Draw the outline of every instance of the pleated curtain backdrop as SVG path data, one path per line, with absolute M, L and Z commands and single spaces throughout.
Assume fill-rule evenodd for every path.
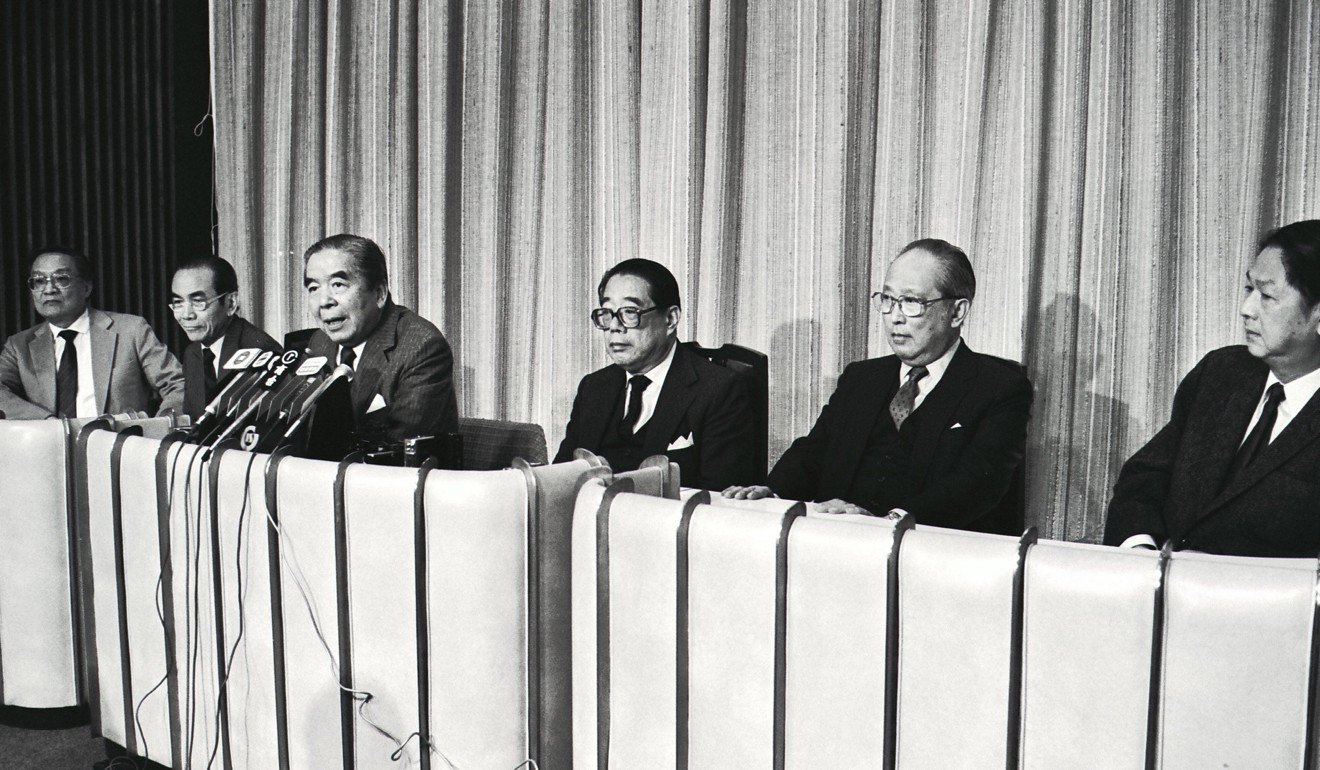
M 1243 272 L 1264 230 L 1320 213 L 1320 10 L 1309 0 L 1252 3 L 1004 0 L 857 2 L 434 2 L 212 2 L 220 253 L 238 265 L 249 314 L 274 333 L 312 325 L 301 290 L 301 251 L 323 235 L 347 230 L 374 238 L 387 250 L 395 298 L 436 322 L 456 348 L 462 414 L 542 423 L 553 445 L 561 438 L 578 378 L 608 361 L 588 320 L 597 280 L 607 265 L 639 254 L 670 265 L 684 291 L 683 337 L 711 345 L 734 341 L 770 354 L 770 460 L 809 428 L 848 361 L 889 352 L 868 298 L 897 249 L 917 237 L 944 237 L 969 251 L 980 280 L 967 341 L 975 349 L 1025 361 L 1037 388 L 1028 455 L 1029 519 L 1048 537 L 1096 541 L 1117 466 L 1165 422 L 1177 380 L 1209 349 L 1241 341 L 1238 305 Z

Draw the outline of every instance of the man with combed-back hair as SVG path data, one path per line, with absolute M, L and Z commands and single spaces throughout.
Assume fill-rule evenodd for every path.
M 773 467 L 767 485 L 724 489 L 725 497 L 753 499 L 770 495 L 815 502 L 822 513 L 911 514 L 922 524 L 1014 535 L 1021 533 L 1023 514 L 1019 495 L 1013 493 L 1014 477 L 1023 458 L 1033 393 L 1031 384 L 1017 363 L 974 352 L 960 339 L 976 290 L 973 268 L 962 250 L 940 239 L 924 239 L 908 244 L 890 264 L 882 290 L 872 294 L 894 355 L 854 362 L 845 369 L 810 433 L 796 440 Z
M 333 364 L 348 364 L 354 371 L 351 387 L 351 400 L 358 434 L 397 441 L 417 436 L 437 436 L 458 431 L 458 413 L 453 378 L 453 356 L 449 343 L 435 326 L 412 311 L 394 303 L 389 292 L 387 266 L 382 249 L 371 240 L 351 233 L 324 237 L 305 252 L 304 281 L 308 302 L 320 325 L 307 345 L 311 355 L 327 357 Z
M 1240 313 L 1247 344 L 1221 348 L 1206 355 L 1181 382 L 1176 393 L 1169 422 L 1123 465 L 1109 506 L 1104 539 L 1106 544 L 1155 549 L 1167 542 L 1175 549 L 1237 555 L 1314 558 L 1320 550 L 1320 400 L 1314 396 L 1320 385 L 1320 220 L 1303 220 L 1268 233 L 1247 273 Z
M 190 341 L 183 354 L 183 367 L 186 384 L 184 410 L 194 421 L 200 417 L 208 404 L 224 386 L 229 374 L 222 366 L 238 349 L 250 348 L 278 352 L 282 349 L 270 336 L 238 315 L 239 305 L 237 276 L 232 264 L 217 256 L 208 255 L 183 262 L 176 270 L 172 279 L 170 307 L 176 320 Z
M 600 306 L 591 312 L 592 323 L 603 333 L 606 351 L 613 363 L 582 378 L 556 462 L 571 460 L 574 449 L 583 448 L 605 457 L 614 471 L 634 471 L 646 457 L 663 454 L 679 466 L 682 486 L 715 490 L 754 479 L 754 435 L 747 380 L 678 343 L 678 327 L 683 313 L 677 281 L 666 267 L 651 260 L 635 258 L 618 263 L 606 271 L 597 287 Z
M 182 408 L 184 382 L 179 363 L 158 338 L 144 317 L 107 311 L 88 306 L 96 280 L 94 265 L 83 253 L 62 246 L 38 249 L 34 254 L 28 280 L 35 308 L 45 322 L 9 337 L 0 353 L 0 408 L 9 419 L 39 419 L 51 417 L 87 418 L 102 415 L 175 414 Z

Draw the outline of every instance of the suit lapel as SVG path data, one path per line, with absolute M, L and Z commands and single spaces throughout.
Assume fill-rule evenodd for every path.
M 91 337 L 91 349 L 93 369 L 93 384 L 96 397 L 97 413 L 102 414 L 109 412 L 109 395 L 118 340 L 118 335 L 113 330 L 113 318 L 95 309 L 89 309 L 89 325 Z
M 687 351 L 680 347 L 675 350 L 674 357 L 658 398 L 655 410 L 646 426 L 645 452 L 652 455 L 665 452 L 673 435 L 694 397 L 693 386 L 698 381 L 698 375 Z
M 29 342 L 29 354 L 35 378 L 38 382 L 42 399 L 51 405 L 50 409 L 54 412 L 56 401 L 56 391 L 54 353 L 53 339 L 50 333 L 49 323 L 43 323 L 35 329 Z
M 839 440 L 831 442 L 820 488 L 832 490 L 833 496 L 845 496 L 856 475 L 877 420 L 888 419 L 888 406 L 898 387 L 899 359 L 891 355 L 877 360 L 870 377 L 860 384 L 861 393 L 849 396 L 846 408 L 855 403 L 857 407 L 848 413 L 833 416 L 833 420 L 842 422 Z
M 1303 408 L 1269 445 L 1265 447 L 1254 461 L 1215 498 L 1207 511 L 1206 516 L 1240 493 L 1260 482 L 1320 436 L 1320 398 L 1318 394 L 1311 398 Z M 1263 390 L 1263 377 L 1254 392 L 1256 396 L 1246 407 L 1249 421 Z M 1248 428 L 1243 424 L 1235 437 L 1233 451 L 1237 449 L 1236 443 Z M 1224 473 L 1231 466 L 1226 463 Z M 1229 464 L 1233 460 L 1230 453 Z
M 612 428 L 621 416 L 622 393 L 626 383 L 626 372 L 616 365 L 610 365 L 593 381 L 593 385 L 583 395 L 588 400 L 581 414 L 583 421 L 579 434 L 583 446 L 598 447 L 605 442 L 606 432 Z
M 242 319 L 236 316 L 231 321 L 227 329 L 221 346 L 218 364 L 219 368 L 217 372 L 217 387 L 223 387 L 225 383 L 234 372 L 223 368 L 224 363 L 242 346 Z M 197 354 L 199 362 L 204 365 L 204 358 L 199 347 Z
M 1194 489 L 1193 498 L 1174 508 L 1190 519 L 1182 523 L 1188 528 L 1203 519 L 1243 489 L 1249 474 L 1245 474 L 1230 486 L 1220 489 L 1231 466 L 1262 393 L 1268 370 L 1263 364 L 1256 368 L 1243 371 L 1234 378 L 1236 386 L 1213 391 L 1212 399 L 1203 413 L 1210 416 L 1205 425 L 1198 426 L 1196 451 L 1191 453 L 1187 463 L 1187 473 L 1190 478 L 1208 480 Z
M 398 313 L 394 310 L 397 306 L 390 302 L 385 308 L 380 324 L 367 340 L 360 360 L 354 364 L 355 372 L 351 388 L 353 405 L 356 414 L 365 414 L 378 390 L 382 375 L 388 364 L 393 350 L 397 343 Z
M 944 374 L 933 390 L 927 394 L 915 411 L 920 413 L 920 429 L 914 437 L 910 466 L 918 477 L 914 480 L 919 484 L 923 482 L 926 471 L 930 466 L 936 444 L 951 420 L 955 410 L 967 394 L 975 378 L 978 365 L 966 343 L 961 341 Z

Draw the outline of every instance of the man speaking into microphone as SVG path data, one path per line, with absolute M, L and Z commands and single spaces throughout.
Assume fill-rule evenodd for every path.
M 396 441 L 419 436 L 435 436 L 457 432 L 458 411 L 453 383 L 453 355 L 447 340 L 433 324 L 394 302 L 390 296 L 386 260 L 381 248 L 369 239 L 348 233 L 322 238 L 305 251 L 304 282 L 309 305 L 320 327 L 307 345 L 311 356 L 325 356 L 332 364 L 352 367 L 351 401 L 358 434 Z

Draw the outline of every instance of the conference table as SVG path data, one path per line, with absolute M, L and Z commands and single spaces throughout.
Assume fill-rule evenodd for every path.
M 660 457 L 622 474 L 586 451 L 566 463 L 469 472 L 338 463 L 190 444 L 165 421 L 0 421 L 0 703 L 30 709 L 87 705 L 95 733 L 174 768 L 421 768 L 1220 767 L 1315 767 L 1317 561 L 1134 550 L 925 527 L 915 520 L 817 514 L 799 500 L 735 501 L 683 487 L 676 468 Z

